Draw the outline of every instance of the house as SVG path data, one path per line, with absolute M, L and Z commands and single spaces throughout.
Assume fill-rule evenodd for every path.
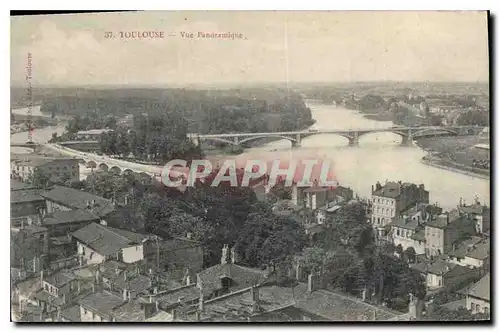
M 299 283 L 295 286 L 285 287 L 274 284 L 253 285 L 207 300 L 200 297 L 198 303 L 182 310 L 174 311 L 175 321 L 222 322 L 260 322 L 279 321 L 283 322 L 296 321 L 330 321 L 389 320 L 402 314 L 366 303 L 359 299 L 334 292 L 317 288 L 314 277 L 309 275 L 307 283 Z
M 76 140 L 99 140 L 102 135 L 102 134 L 111 132 L 114 130 L 110 129 L 90 129 L 92 130 L 80 131 L 76 132 L 75 136 Z
M 418 203 L 424 203 L 428 204 L 429 200 L 429 192 L 425 188 L 423 184 L 418 185 L 410 183 L 404 183 L 400 182 L 387 182 L 383 187 L 378 181 L 374 188 L 372 185 L 372 199 L 371 197 L 372 208 L 371 223 L 376 229 L 378 237 L 384 238 L 387 234 L 386 226 L 392 222 L 393 218 L 400 216 L 402 212 Z
M 490 273 L 488 273 L 476 283 L 469 288 L 466 293 L 466 308 L 471 310 L 473 314 L 482 313 L 486 314 L 490 314 Z
M 462 281 L 472 276 L 478 275 L 479 271 L 477 270 L 472 270 L 463 266 L 450 263 L 441 258 L 433 261 L 426 261 L 415 264 L 410 267 L 415 270 L 420 272 L 423 277 L 425 277 L 427 289 L 432 291 L 459 284 Z
M 393 218 L 393 222 L 390 224 L 393 243 L 396 246 L 401 245 L 404 250 L 410 247 L 414 248 L 417 255 L 425 254 L 425 223 L 431 219 L 436 212 L 441 212 L 441 209 L 436 206 L 421 203 L 417 203 L 416 205 L 402 212 L 400 216 Z
M 47 213 L 50 214 L 56 211 L 83 210 L 87 210 L 98 216 L 101 220 L 105 220 L 106 216 L 115 210 L 115 207 L 112 201 L 84 191 L 62 186 L 55 186 L 51 189 L 40 194 L 46 200 L 47 208 Z
M 76 243 L 72 239 L 70 234 L 75 231 L 93 222 L 99 222 L 100 218 L 98 216 L 87 210 L 70 210 L 68 211 L 54 211 L 53 213 L 44 215 L 42 219 L 42 224 L 46 229 L 47 227 L 50 240 L 49 246 L 50 256 L 51 260 L 68 257 L 76 254 Z
M 228 246 L 224 246 L 221 260 L 221 264 L 215 265 L 202 271 L 197 274 L 197 286 L 201 291 L 204 297 L 207 299 L 220 296 L 233 291 L 249 287 L 250 285 L 263 283 L 269 279 L 269 272 L 262 270 L 241 266 L 236 264 L 237 256 L 233 247 L 230 254 Z
M 24 227 L 21 229 L 11 229 L 11 267 L 19 269 L 19 277 L 23 278 L 27 277 L 33 273 L 37 273 L 46 266 L 49 252 L 49 238 L 47 228 L 36 225 L 29 225 Z
M 489 239 L 485 239 L 475 236 L 473 236 L 457 244 L 454 244 L 452 251 L 448 255 L 448 261 L 453 263 L 471 268 L 481 268 L 488 265 L 490 254 L 491 247 Z
M 69 158 L 53 157 L 31 154 L 26 154 L 24 155 L 17 155 L 12 157 L 11 162 L 11 177 L 14 178 L 19 179 L 24 182 L 30 181 L 31 176 L 37 171 L 38 171 L 48 177 L 48 179 L 54 182 L 79 181 L 80 177 L 79 170 L 79 163 L 77 159 Z
M 448 254 L 453 249 L 453 245 L 460 239 L 475 234 L 474 222 L 465 216 L 458 214 L 458 211 L 454 210 L 440 215 L 429 221 L 425 225 L 425 253 L 427 257 L 438 256 L 442 254 Z
M 11 227 L 17 228 L 21 228 L 28 225 L 36 224 L 40 224 L 41 213 L 46 209 L 45 199 L 40 194 L 42 190 L 14 179 L 10 179 L 11 188 L 10 195 Z
M 78 302 L 80 307 L 80 316 L 81 322 L 144 322 L 151 318 L 161 319 L 162 315 L 158 308 L 158 303 L 150 303 L 145 301 L 141 298 L 131 298 L 124 293 L 123 296 L 119 296 L 118 294 L 104 290 L 97 290 L 83 298 Z
M 490 223 L 491 213 L 490 209 L 486 206 L 482 205 L 478 202 L 468 206 L 463 205 L 458 207 L 459 212 L 467 217 L 466 218 L 474 220 L 475 224 L 475 230 L 478 235 L 482 235 L 489 234 L 490 228 Z
M 109 227 L 96 223 L 92 223 L 72 233 L 72 236 L 76 239 L 78 255 L 83 262 L 87 264 L 94 264 L 101 263 L 109 259 L 113 259 L 127 263 L 133 263 L 144 259 L 144 248 L 143 244 L 150 236 L 145 234 L 135 233 L 120 229 Z

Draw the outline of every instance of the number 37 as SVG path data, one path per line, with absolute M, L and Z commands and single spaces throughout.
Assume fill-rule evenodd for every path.
M 104 38 L 113 38 L 113 33 L 109 31 L 105 31 L 107 32 L 104 32 Z

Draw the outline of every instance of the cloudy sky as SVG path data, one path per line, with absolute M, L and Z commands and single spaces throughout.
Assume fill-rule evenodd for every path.
M 488 62 L 487 17 L 485 12 L 135 12 L 131 13 L 114 13 L 17 17 L 11 18 L 11 77 L 13 85 L 24 84 L 28 52 L 32 54 L 32 84 L 79 85 L 106 84 L 172 84 L 280 82 L 327 82 L 391 80 L 410 81 L 488 81 Z M 240 32 L 246 39 L 233 40 L 213 39 L 184 39 L 179 32 Z M 150 40 L 127 40 L 119 38 L 119 31 L 163 31 L 166 38 Z M 112 31 L 117 37 L 113 39 L 104 39 L 106 31 Z

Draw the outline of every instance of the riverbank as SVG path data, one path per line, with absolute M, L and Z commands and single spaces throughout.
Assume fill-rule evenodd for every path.
M 459 164 L 454 164 L 450 162 L 447 162 L 441 159 L 426 157 L 428 156 L 424 156 L 420 161 L 425 165 L 430 166 L 442 169 L 461 174 L 488 180 L 490 179 L 490 172 L 487 170 L 478 169 Z

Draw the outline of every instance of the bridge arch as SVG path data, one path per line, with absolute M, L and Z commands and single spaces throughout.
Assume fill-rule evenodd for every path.
M 114 166 L 110 168 L 109 171 L 111 173 L 116 175 L 120 175 L 121 173 L 121 168 L 117 166 Z
M 91 168 L 93 169 L 97 168 L 97 163 L 95 161 L 91 160 L 90 159 L 87 163 L 86 161 L 86 166 L 87 168 Z
M 199 139 L 201 140 L 199 141 L 205 141 L 210 140 L 214 141 L 221 142 L 233 145 L 238 145 L 233 141 L 221 138 L 215 137 L 204 137 Z
M 298 141 L 294 138 L 286 136 L 276 135 L 264 135 L 260 136 L 251 136 L 246 138 L 239 141 L 239 144 L 241 144 L 252 140 L 264 138 L 279 138 L 288 140 L 292 142 L 296 142 Z
M 457 135 L 458 131 L 454 129 L 440 127 L 438 128 L 427 128 L 413 132 L 412 131 L 412 136 L 414 137 L 432 135 L 440 135 L 444 134 L 443 132 L 450 134 Z
M 106 163 L 100 163 L 98 167 L 100 171 L 102 171 L 107 172 L 109 169 L 108 165 L 104 164 Z
M 127 176 L 132 175 L 135 173 L 130 169 L 125 169 L 122 173 L 122 174 Z

